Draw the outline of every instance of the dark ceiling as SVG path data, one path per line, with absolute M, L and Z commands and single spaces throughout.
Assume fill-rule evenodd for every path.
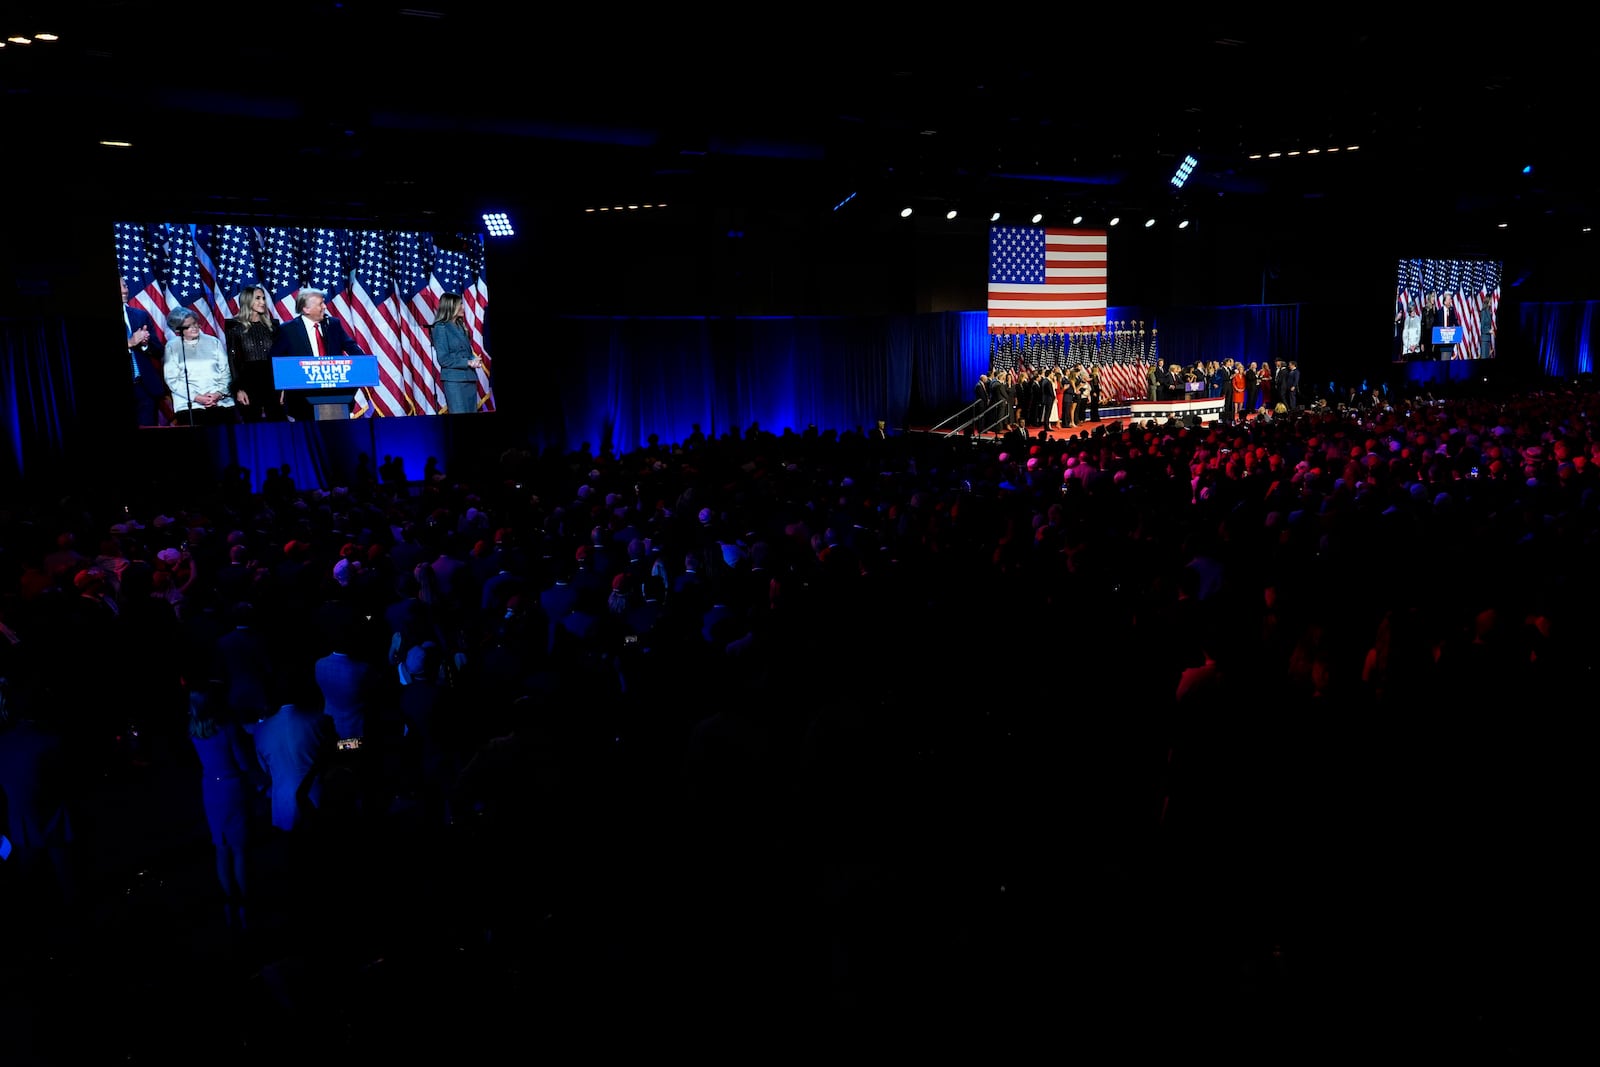
M 916 53 L 916 32 L 892 48 L 872 47 L 837 23 L 815 28 L 816 13 L 740 14 L 727 23 L 694 25 L 648 9 L 571 11 L 554 18 L 537 8 L 418 0 L 419 8 L 359 0 L 273 8 L 99 3 L 18 8 L 1 15 L 5 33 L 55 31 L 60 41 L 0 49 L 12 177 L 42 198 L 64 196 L 86 209 L 341 220 L 466 229 L 491 205 L 560 221 L 597 208 L 657 203 L 686 224 L 726 225 L 742 213 L 780 204 L 794 227 L 851 215 L 863 229 L 891 226 L 904 205 L 931 219 L 955 208 L 966 225 L 986 225 L 989 214 L 1099 223 L 1114 215 L 1197 220 L 1293 233 L 1309 226 L 1347 234 L 1352 223 L 1428 254 L 1519 236 L 1567 240 L 1590 224 L 1596 199 L 1582 105 L 1588 96 L 1562 49 L 1505 29 L 1449 31 L 1443 41 L 1384 25 L 1275 29 L 1164 23 L 1157 28 L 1044 24 L 1004 52 L 994 51 L 991 28 Z M 1169 180 L 1187 154 L 1198 164 L 1181 192 Z M 132 149 L 100 147 L 102 138 L 132 141 Z

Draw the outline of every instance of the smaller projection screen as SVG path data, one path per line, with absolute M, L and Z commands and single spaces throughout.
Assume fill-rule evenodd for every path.
M 1392 355 L 1394 362 L 1468 360 L 1496 357 L 1497 319 L 1500 308 L 1502 264 L 1496 261 L 1452 259 L 1401 259 L 1398 266 L 1394 312 L 1394 339 Z

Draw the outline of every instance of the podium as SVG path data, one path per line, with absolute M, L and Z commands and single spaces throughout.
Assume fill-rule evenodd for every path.
M 1435 359 L 1439 361 L 1447 361 L 1452 358 L 1454 347 L 1460 342 L 1461 326 L 1433 326 L 1431 340 L 1434 351 Z
M 378 386 L 379 375 L 376 357 L 369 354 L 323 357 L 273 357 L 274 388 L 301 396 L 311 407 L 315 421 L 349 419 L 351 405 L 359 388 Z

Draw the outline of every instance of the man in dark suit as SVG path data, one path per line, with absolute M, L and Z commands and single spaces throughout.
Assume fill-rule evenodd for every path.
M 332 316 L 327 307 L 325 294 L 320 290 L 309 288 L 300 291 L 296 298 L 296 317 L 278 328 L 270 353 L 271 358 L 285 357 L 348 356 L 364 354 L 358 344 L 345 331 L 340 321 Z M 310 401 L 311 390 L 288 391 L 285 397 L 285 407 L 294 419 L 311 418 Z
M 169 407 L 168 392 L 160 365 L 161 349 L 155 345 L 153 320 L 147 311 L 128 303 L 129 293 L 127 278 L 123 276 L 120 281 L 128 351 L 131 357 L 131 369 L 136 426 L 157 426 L 163 423 L 158 414 Z
M 1288 364 L 1286 375 L 1285 403 L 1290 410 L 1298 410 L 1300 406 L 1301 373 L 1297 361 L 1290 360 Z

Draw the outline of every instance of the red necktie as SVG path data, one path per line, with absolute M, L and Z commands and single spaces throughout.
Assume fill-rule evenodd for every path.
M 316 354 L 320 357 L 325 355 L 325 350 L 321 327 L 321 323 L 319 322 L 314 325 L 314 331 L 316 347 Z

